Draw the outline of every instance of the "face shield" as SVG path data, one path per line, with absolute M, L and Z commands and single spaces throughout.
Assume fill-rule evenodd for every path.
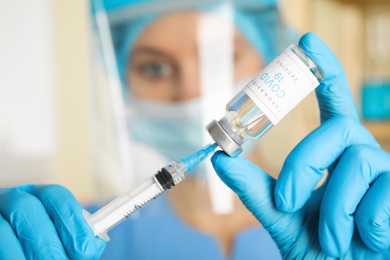
M 177 161 L 213 141 L 204 128 L 210 121 L 223 115 L 226 103 L 286 45 L 285 33 L 278 16 L 275 1 L 162 1 L 114 1 L 92 0 L 92 16 L 94 28 L 94 42 L 99 54 L 95 63 L 97 69 L 94 78 L 99 78 L 94 85 L 93 89 L 95 104 L 93 111 L 95 119 L 100 122 L 96 135 L 100 147 L 96 147 L 96 166 L 98 174 L 99 192 L 120 193 L 151 175 L 169 161 Z M 209 160 L 206 160 L 187 176 L 208 183 L 211 203 L 215 213 L 226 213 L 231 211 L 233 194 L 219 179 L 215 173 Z M 251 151 L 251 147 L 245 147 L 246 154 Z

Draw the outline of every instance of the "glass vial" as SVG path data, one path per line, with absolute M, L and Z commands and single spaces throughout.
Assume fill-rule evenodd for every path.
M 226 106 L 226 112 L 224 117 L 218 121 L 214 120 L 209 123 L 206 128 L 214 140 L 229 156 L 234 157 L 238 156 L 242 151 L 242 144 L 249 139 L 257 139 L 261 137 L 271 128 L 276 124 L 304 98 L 319 85 L 319 81 L 323 79 L 323 72 L 303 50 L 293 43 L 286 49 L 267 66 L 238 93 Z

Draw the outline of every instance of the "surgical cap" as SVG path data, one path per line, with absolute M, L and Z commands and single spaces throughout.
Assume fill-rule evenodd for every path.
M 248 41 L 259 53 L 266 63 L 268 63 L 279 54 L 283 47 L 286 47 L 287 35 L 285 28 L 282 24 L 277 8 L 276 0 L 250 0 L 246 1 L 231 1 L 234 5 L 234 23 Z M 113 19 L 115 23 L 110 26 L 111 30 L 117 63 L 119 74 L 123 83 L 125 82 L 127 62 L 133 44 L 142 33 L 146 27 L 161 16 L 169 12 L 174 12 L 174 10 L 164 7 L 173 3 L 177 5 L 179 1 L 165 0 L 93 0 L 92 3 L 100 1 L 102 8 L 107 12 L 109 17 L 116 13 L 118 17 L 127 12 L 128 14 L 137 13 L 142 10 L 143 14 L 124 18 L 127 21 L 120 23 L 117 19 Z M 205 7 L 220 3 L 224 1 L 199 1 L 193 1 L 192 7 Z

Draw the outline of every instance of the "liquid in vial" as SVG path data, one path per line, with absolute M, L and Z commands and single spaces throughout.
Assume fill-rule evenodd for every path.
M 323 80 L 323 74 L 321 70 L 303 50 L 293 43 L 277 57 L 259 74 L 246 85 L 226 106 L 226 112 L 224 117 L 218 121 L 214 120 L 207 125 L 207 129 L 214 140 L 227 154 L 233 157 L 238 156 L 242 151 L 242 144 L 249 139 L 257 139 L 264 135 L 269 129 L 276 124 L 304 98 L 319 85 L 319 80 Z

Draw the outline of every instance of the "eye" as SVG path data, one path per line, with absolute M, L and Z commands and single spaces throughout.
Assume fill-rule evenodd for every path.
M 170 64 L 162 62 L 150 62 L 142 64 L 141 64 L 138 69 L 139 73 L 144 76 L 147 77 L 154 79 L 161 78 L 165 78 L 170 76 L 173 72 L 172 66 Z

